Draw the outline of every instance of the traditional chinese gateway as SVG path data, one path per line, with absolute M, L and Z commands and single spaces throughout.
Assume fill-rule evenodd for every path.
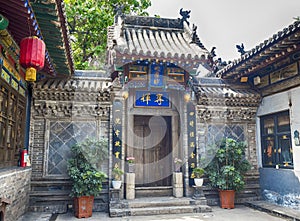
M 71 79 L 46 79 L 36 84 L 33 94 L 34 102 L 32 109 L 32 134 L 31 138 L 32 152 L 31 156 L 34 172 L 31 183 L 32 191 L 30 208 L 43 210 L 46 206 L 54 211 L 63 212 L 73 201 L 68 197 L 70 185 L 66 171 L 66 163 L 70 155 L 70 146 L 89 137 L 103 137 L 110 140 L 110 157 L 101 167 L 109 176 L 108 182 L 104 185 L 103 194 L 95 200 L 94 210 L 109 211 L 111 215 L 123 215 L 131 212 L 126 200 L 134 198 L 140 200 L 149 197 L 181 196 L 190 198 L 194 195 L 192 169 L 202 162 L 204 167 L 205 160 L 201 160 L 211 145 L 224 136 L 231 136 L 239 140 L 248 141 L 247 157 L 254 166 L 247 176 L 248 184 L 245 191 L 240 193 L 238 201 L 252 200 L 260 198 L 258 179 L 257 155 L 255 149 L 255 114 L 261 98 L 259 94 L 246 84 L 231 85 L 218 78 L 202 78 L 205 74 L 213 72 L 213 55 L 204 47 L 196 33 L 196 26 L 190 27 L 184 18 L 178 19 L 170 19 L 122 15 L 115 18 L 115 22 L 108 30 L 107 71 L 76 71 Z M 118 167 L 128 172 L 126 157 L 135 157 L 135 179 L 126 173 L 122 176 L 123 184 L 119 193 L 111 189 L 112 169 Z M 181 167 L 182 177 L 178 185 L 174 185 L 174 158 L 178 158 L 185 162 Z M 206 200 L 202 203 L 212 205 L 218 203 L 218 191 L 205 187 Z M 190 204 L 190 200 L 184 201 L 183 207 L 188 206 L 189 211 L 200 210 Z M 116 193 L 121 203 L 115 203 Z
M 122 189 L 121 197 L 133 196 L 127 193 L 134 188 L 134 194 L 136 198 L 148 196 L 169 196 L 176 195 L 177 187 L 174 183 L 174 159 L 182 159 L 185 164 L 181 165 L 181 171 L 183 175 L 181 188 L 184 196 L 192 197 L 194 183 L 192 169 L 197 166 L 206 166 L 210 159 L 207 155 L 212 144 L 223 137 L 233 137 L 241 141 L 248 141 L 247 157 L 251 162 L 253 166 L 247 177 L 249 184 L 245 191 L 238 196 L 240 201 L 259 198 L 257 156 L 255 151 L 255 114 L 261 98 L 259 93 L 252 89 L 246 84 L 231 85 L 220 79 L 200 77 L 214 70 L 213 54 L 204 47 L 196 33 L 197 26 L 190 27 L 185 18 L 176 19 L 130 16 L 123 15 L 115 17 L 115 24 L 109 28 L 107 59 L 109 72 L 111 76 L 115 95 L 112 101 L 112 141 L 110 168 L 117 167 L 127 170 L 126 157 L 130 156 L 135 158 L 135 176 L 134 187 L 126 188 Z M 209 204 L 217 203 L 215 192 L 207 188 L 207 197 Z M 132 178 L 125 176 L 124 181 L 131 182 Z

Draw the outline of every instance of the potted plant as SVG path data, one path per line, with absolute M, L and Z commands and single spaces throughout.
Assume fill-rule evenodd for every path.
M 135 171 L 135 166 L 134 162 L 135 164 L 135 158 L 133 156 L 130 156 L 126 157 L 126 158 L 128 170 L 129 173 L 134 173 Z
M 97 161 L 94 158 L 97 158 L 100 162 L 107 158 L 107 152 L 103 151 L 100 155 L 97 154 L 93 155 L 93 160 L 89 156 L 88 152 L 94 152 L 93 148 L 94 149 L 107 149 L 108 147 L 105 142 L 93 139 L 87 139 L 81 143 L 78 143 L 71 147 L 71 151 L 73 155 L 68 161 L 68 174 L 72 182 L 72 187 L 70 195 L 74 198 L 74 208 L 75 216 L 79 218 L 88 217 L 92 217 L 92 212 L 94 200 L 94 197 L 99 195 L 102 189 L 102 183 L 106 180 L 107 176 L 104 172 L 98 170 L 91 162 Z
M 206 173 L 210 181 L 212 187 L 218 188 L 219 192 L 221 208 L 234 208 L 234 204 L 235 192 L 243 189 L 245 184 L 244 175 L 251 167 L 250 163 L 246 160 L 245 155 L 246 144 L 243 142 L 237 142 L 236 140 L 229 138 L 225 138 L 220 143 L 219 148 L 216 152 L 215 156 L 210 163 L 206 168 Z
M 202 186 L 203 184 L 203 180 L 202 176 L 204 175 L 205 171 L 203 168 L 199 167 L 195 167 L 192 171 L 192 174 L 194 174 L 194 182 L 196 186 Z
M 177 158 L 175 158 L 174 161 L 174 168 L 175 172 L 180 172 L 181 167 L 183 163 L 183 161 L 181 159 Z
M 112 183 L 113 188 L 116 189 L 120 189 L 122 183 L 121 178 L 121 177 L 124 173 L 125 172 L 118 167 L 114 167 L 112 171 L 113 178 Z

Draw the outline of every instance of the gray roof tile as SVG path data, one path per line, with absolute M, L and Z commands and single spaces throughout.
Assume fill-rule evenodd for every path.
M 207 58 L 209 60 L 210 52 L 203 47 L 203 45 L 192 43 L 192 39 L 193 33 L 190 27 L 186 23 L 182 24 L 179 19 L 166 19 L 150 17 L 128 16 L 123 16 L 123 22 L 120 22 L 120 17 L 118 18 L 116 23 L 109 28 L 111 34 L 108 37 L 108 49 L 110 54 L 108 64 L 113 64 L 119 67 L 123 66 L 126 62 L 141 59 L 156 60 L 156 59 L 180 63 L 188 72 L 196 69 L 200 63 L 207 63 Z

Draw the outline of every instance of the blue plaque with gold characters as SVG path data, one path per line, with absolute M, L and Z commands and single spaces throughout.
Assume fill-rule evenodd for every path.
M 150 70 L 150 87 L 163 87 L 164 85 L 164 69 L 162 65 L 154 64 L 152 64 Z
M 113 131 L 112 138 L 112 147 L 113 161 L 113 165 L 120 168 L 121 167 L 122 149 L 122 115 L 123 105 L 121 101 L 117 100 L 113 102 L 113 118 L 112 127 Z
M 194 179 L 195 177 L 192 171 L 197 165 L 196 138 L 196 119 L 195 106 L 191 103 L 193 102 L 189 102 L 187 105 L 187 120 L 188 126 L 187 124 L 188 142 L 188 154 L 189 156 L 188 161 L 189 169 L 188 167 L 189 175 L 189 185 L 192 186 L 194 185 Z
M 136 91 L 136 95 L 135 106 L 140 107 L 169 107 L 170 103 L 169 101 L 169 97 L 167 92 L 158 92 L 140 91 Z

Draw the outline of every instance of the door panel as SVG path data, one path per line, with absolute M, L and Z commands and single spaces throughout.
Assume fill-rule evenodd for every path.
M 136 160 L 136 186 L 166 186 L 171 185 L 171 166 L 172 162 L 171 151 L 171 117 L 163 117 L 141 116 L 134 116 L 134 129 L 135 137 L 134 141 L 133 154 Z

